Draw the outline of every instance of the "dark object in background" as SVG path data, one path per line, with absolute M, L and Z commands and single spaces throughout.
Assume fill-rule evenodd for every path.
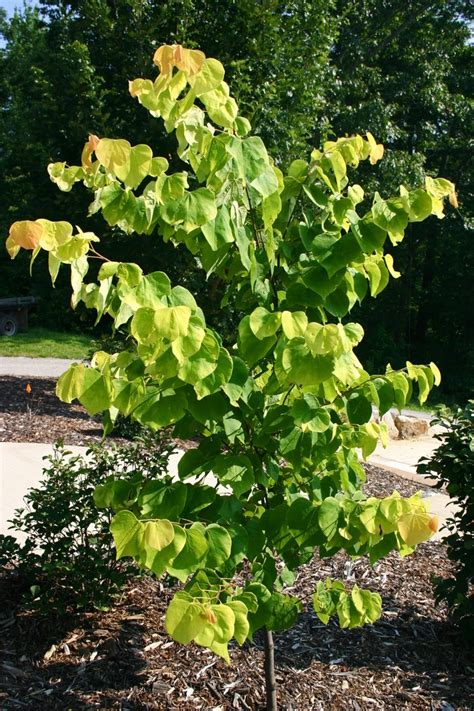
M 38 298 L 30 296 L 23 296 L 25 297 L 7 298 L 0 299 L 0 335 L 13 337 L 20 331 L 28 331 L 28 311 L 30 307 L 38 303 Z

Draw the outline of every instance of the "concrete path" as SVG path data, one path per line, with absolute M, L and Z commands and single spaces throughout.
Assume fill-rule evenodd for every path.
M 439 441 L 430 436 L 426 436 L 415 439 L 407 440 L 390 440 L 388 444 L 385 448 L 379 443 L 375 451 L 368 459 L 369 463 L 391 471 L 407 479 L 424 484 L 432 484 L 434 482 L 421 475 L 416 473 L 416 467 L 420 459 L 425 457 L 429 459 L 440 443 Z
M 14 514 L 15 510 L 25 505 L 23 499 L 28 489 L 37 487 L 42 478 L 43 469 L 49 464 L 44 459 L 53 453 L 53 445 L 32 443 L 10 443 L 0 442 L 0 533 L 12 535 L 8 522 Z M 172 476 L 177 477 L 177 464 L 183 452 L 177 452 L 171 455 L 169 462 L 169 470 Z M 85 455 L 87 447 L 67 445 L 67 449 L 74 455 Z
M 71 360 L 69 359 L 47 358 L 10 357 L 0 356 L 0 378 L 4 376 L 33 377 L 55 378 L 58 377 L 72 364 L 80 361 L 80 359 Z
M 10 443 L 0 442 L 0 533 L 13 535 L 12 531 L 8 530 L 8 522 L 12 517 L 16 509 L 24 506 L 23 498 L 29 489 L 37 486 L 41 480 L 43 467 L 48 464 L 43 459 L 53 453 L 53 445 L 30 443 Z M 87 447 L 68 446 L 69 450 L 76 454 L 85 453 Z M 24 536 L 18 536 L 19 540 L 23 540 Z

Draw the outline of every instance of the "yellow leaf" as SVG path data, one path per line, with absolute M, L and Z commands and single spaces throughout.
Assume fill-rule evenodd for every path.
M 392 255 L 388 253 L 384 255 L 384 259 L 388 270 L 391 276 L 396 279 L 400 277 L 401 273 L 396 270 L 395 271 L 393 257 Z
M 67 243 L 71 239 L 73 230 L 72 226 L 70 223 L 63 221 L 53 222 L 44 219 L 40 219 L 36 222 L 42 226 L 42 233 L 40 239 L 39 245 L 47 251 L 53 250 L 62 245 Z
M 370 132 L 367 132 L 367 139 L 369 144 L 370 150 L 370 162 L 372 165 L 377 163 L 383 156 L 384 152 L 384 146 L 381 144 L 377 144 L 373 136 Z
M 171 72 L 174 66 L 174 48 L 176 45 L 171 46 L 169 45 L 163 45 L 157 49 L 155 53 L 153 58 L 153 62 L 158 66 L 162 74 L 166 74 Z
M 429 176 L 426 176 L 425 181 L 426 190 L 431 197 L 433 202 L 433 208 L 432 212 L 441 219 L 444 217 L 443 206 L 443 198 L 447 197 L 452 207 L 457 208 L 458 204 L 454 183 L 446 179 L 440 178 L 434 179 Z
M 25 220 L 16 222 L 10 227 L 9 235 L 10 245 L 16 245 L 28 250 L 34 250 L 39 244 L 43 229 L 42 225 L 37 222 Z M 10 249 L 9 252 L 11 254 Z
M 441 373 L 439 369 L 435 363 L 434 362 L 430 362 L 429 366 L 433 374 L 434 378 L 434 382 L 435 386 L 439 386 L 441 382 Z
M 91 156 L 95 150 L 100 140 L 96 135 L 90 134 L 87 142 L 84 146 L 81 157 L 82 167 L 89 170 L 92 169 L 92 165 Z
M 190 76 L 197 74 L 201 70 L 205 60 L 205 54 L 198 50 L 193 50 L 187 49 L 179 45 L 163 45 L 157 49 L 154 55 L 153 61 L 159 67 L 161 74 L 168 74 L 176 67 L 185 72 Z
M 439 519 L 438 515 L 434 515 L 430 517 L 429 527 L 433 534 L 437 532 L 439 527 Z
M 127 141 L 123 139 L 112 139 L 104 138 L 99 140 L 95 148 L 96 155 L 99 161 L 108 171 L 115 172 L 117 168 L 120 168 L 127 164 L 130 160 L 131 148 L 131 144 Z
M 180 47 L 182 53 L 176 63 L 177 67 L 185 72 L 189 75 L 197 74 L 202 69 L 205 59 L 205 54 L 198 50 L 190 50 Z
M 434 532 L 436 532 L 438 525 L 437 516 L 432 516 L 423 508 L 418 508 L 402 515 L 398 521 L 398 530 L 404 542 L 410 546 L 414 546 L 429 539 Z
M 160 520 L 150 520 L 144 524 L 143 539 L 146 545 L 155 550 L 160 551 L 169 545 L 173 541 L 174 535 L 174 529 L 170 521 L 164 519 Z
M 129 82 L 129 92 L 133 98 L 138 96 L 142 93 L 150 93 L 153 89 L 153 82 L 147 79 L 137 78 Z
M 6 248 L 8 253 L 12 260 L 13 259 L 14 259 L 20 250 L 20 246 L 15 243 L 10 236 L 9 236 L 6 241 Z

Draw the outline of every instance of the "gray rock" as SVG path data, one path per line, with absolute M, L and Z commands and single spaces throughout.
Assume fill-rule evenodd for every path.
M 403 415 L 396 415 L 394 418 L 394 423 L 399 433 L 399 439 L 410 439 L 428 435 L 429 427 L 429 423 L 427 420 Z

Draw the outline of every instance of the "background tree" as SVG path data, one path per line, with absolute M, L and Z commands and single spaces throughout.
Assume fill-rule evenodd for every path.
M 331 12 L 332 3 L 303 1 L 254 3 L 247 0 L 236 2 L 165 2 L 133 0 L 70 2 L 42 0 L 40 11 L 30 10 L 13 18 L 4 29 L 6 45 L 2 55 L 2 81 L 4 88 L 3 133 L 6 138 L 0 165 L 3 178 L 0 187 L 8 211 L 0 215 L 0 224 L 4 232 L 12 221 L 31 214 L 31 206 L 41 205 L 41 214 L 58 218 L 57 196 L 43 167 L 49 160 L 70 160 L 77 155 L 87 135 L 127 135 L 132 142 L 145 141 L 167 155 L 174 152 L 175 144 L 158 124 L 132 102 L 123 102 L 130 76 L 149 72 L 151 51 L 162 42 L 178 40 L 199 47 L 228 64 L 230 79 L 247 114 L 253 114 L 256 131 L 262 133 L 276 155 L 289 158 L 305 144 L 313 128 L 315 102 L 322 106 L 328 56 L 337 23 Z M 165 268 L 172 273 L 188 274 L 187 282 L 203 294 L 203 302 L 208 304 L 209 316 L 218 299 L 215 282 L 207 285 L 185 250 L 172 254 L 165 244 L 158 254 L 147 239 L 133 245 L 118 229 L 113 230 L 114 249 L 122 259 L 134 259 L 150 268 Z M 41 320 L 57 325 L 59 312 L 64 326 L 70 324 L 67 289 L 60 276 L 53 297 L 41 278 L 35 285 L 35 294 L 48 294 L 49 310 L 42 305 Z M 8 263 L 7 255 L 1 254 L 0 265 L 4 278 L 0 287 L 0 296 L 30 292 L 32 287 L 21 270 Z M 25 136 L 36 157 L 32 167 L 17 150 L 17 135 Z M 79 220 L 83 213 L 85 195 L 71 195 L 70 220 Z
M 78 154 L 89 132 L 114 135 L 127 124 L 153 144 L 165 135 L 154 123 L 138 113 L 133 102 L 123 116 L 117 113 L 117 97 L 125 94 L 131 67 L 129 60 L 141 68 L 144 60 L 136 48 L 141 46 L 136 28 L 142 24 L 135 11 L 148 3 L 137 3 L 135 8 L 124 2 L 121 6 L 121 14 L 114 13 L 112 4 L 79 3 L 86 13 L 81 17 L 69 3 L 51 3 L 42 11 L 27 9 L 23 15 L 15 15 L 3 30 L 7 45 L 1 54 L 3 147 L 0 157 L 0 188 L 6 209 L 0 216 L 1 227 L 6 230 L 10 219 L 19 219 L 31 213 L 31 206 L 50 218 L 58 217 L 58 202 L 44 167 L 49 161 L 58 159 L 71 160 Z M 66 327 L 72 325 L 67 306 L 69 298 L 66 284 L 60 274 L 55 292 L 42 302 L 41 319 L 43 324 Z M 0 257 L 2 271 L 1 296 L 31 292 L 32 285 L 19 270 L 10 267 L 3 253 Z M 87 196 L 79 191 L 70 195 L 71 220 L 78 221 L 87 205 Z M 163 252 L 157 257 L 143 244 L 136 247 L 143 258 L 163 264 Z M 120 245 L 125 256 L 130 248 L 126 238 L 115 230 L 114 241 Z M 50 289 L 40 276 L 34 288 L 36 294 L 45 295 Z M 123 53 L 117 55 L 117 47 L 123 47 Z M 29 151 L 34 160 L 26 160 Z M 20 140 L 25 148 L 19 150 Z
M 341 19 L 339 37 L 332 50 L 331 61 L 339 80 L 332 85 L 326 109 L 327 121 L 338 136 L 353 130 L 370 130 L 384 142 L 387 157 L 371 177 L 386 191 L 393 191 L 399 178 L 409 185 L 415 184 L 425 172 L 446 176 L 457 184 L 460 202 L 459 209 L 437 224 L 422 225 L 393 253 L 404 279 L 391 283 L 376 305 L 364 305 L 360 317 L 368 333 L 362 350 L 375 367 L 386 360 L 388 352 L 396 353 L 396 364 L 406 358 L 425 359 L 428 352 L 439 363 L 444 375 L 444 391 L 455 396 L 471 392 L 474 385 L 474 312 L 470 295 L 471 274 L 474 264 L 474 243 L 469 229 L 472 225 L 472 135 L 473 115 L 472 102 L 473 48 L 469 41 L 473 17 L 472 4 L 459 0 L 413 0 L 409 2 L 369 0 L 353 0 L 337 4 Z

